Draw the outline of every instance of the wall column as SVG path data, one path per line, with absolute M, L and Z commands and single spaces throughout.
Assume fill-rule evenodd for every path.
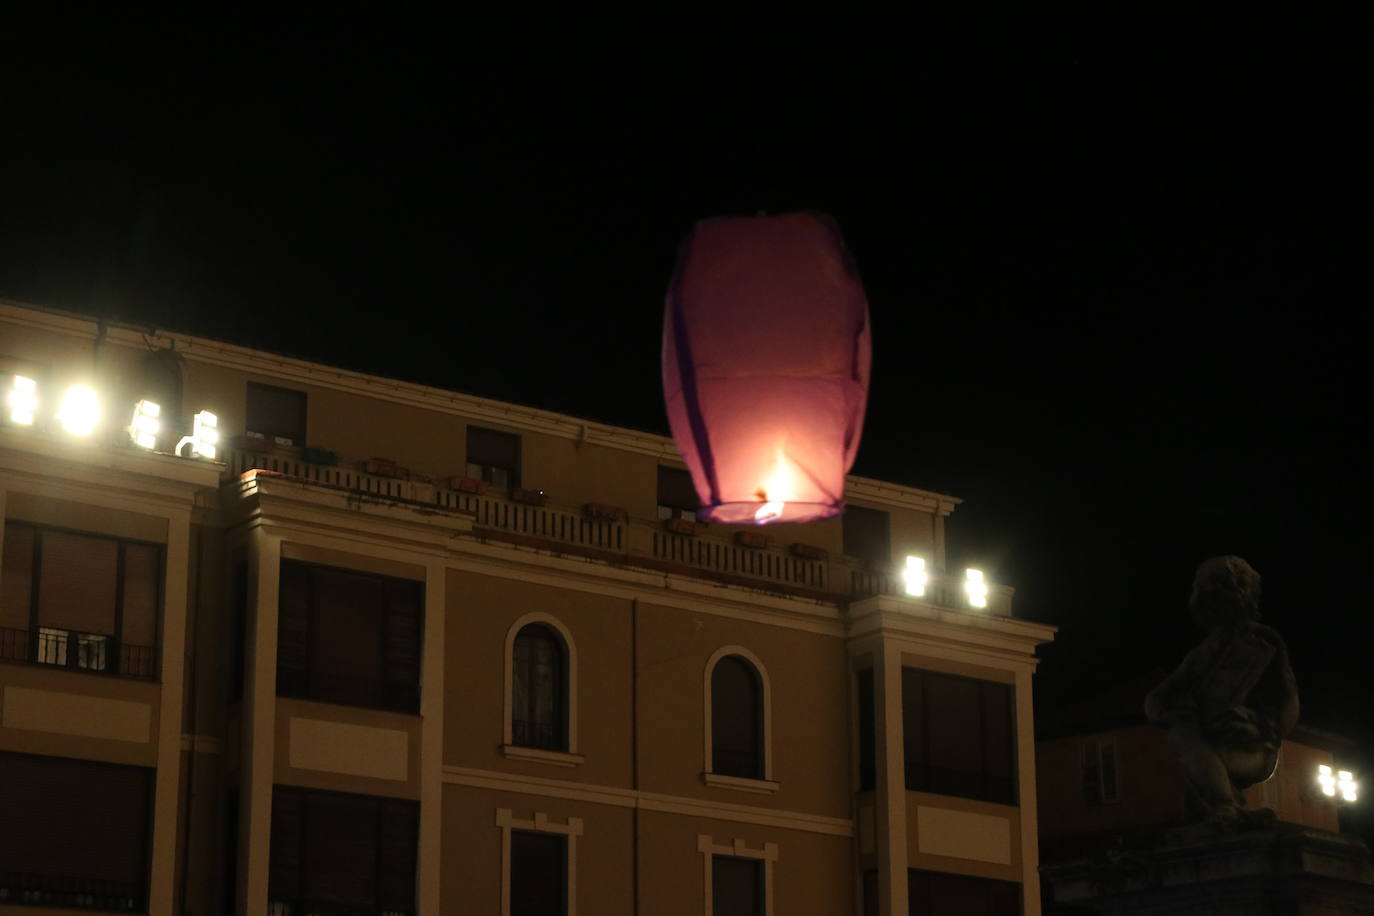
M 153 810 L 151 872 L 149 891 L 149 916 L 172 916 L 175 898 L 176 857 L 181 845 L 178 841 L 178 809 L 182 755 L 181 746 L 184 699 L 186 651 L 185 640 L 187 613 L 191 513 L 189 507 L 169 515 L 164 573 L 160 652 L 160 688 L 157 761 Z
M 907 916 L 908 906 L 905 768 L 901 698 L 902 692 L 901 650 L 885 641 L 880 643 L 874 658 L 876 736 L 876 788 L 875 797 L 878 856 L 879 907 L 883 916 Z
M 1023 910 L 1024 916 L 1041 916 L 1041 897 L 1038 867 L 1038 847 L 1035 740 L 1033 717 L 1032 668 L 1024 667 L 1015 672 L 1015 707 L 1017 730 L 1017 758 L 1019 774 L 1018 796 L 1020 813 Z
M 420 806 L 417 903 L 420 916 L 436 916 L 440 913 L 442 800 L 443 788 L 444 720 L 445 620 L 447 568 L 442 562 L 430 561 L 426 572 L 421 697 L 420 776 Z
M 241 916 L 267 916 L 275 730 L 278 606 L 281 554 L 281 540 L 256 527 L 251 531 L 248 544 L 248 608 L 245 633 L 242 744 L 240 756 L 240 797 L 237 913 Z

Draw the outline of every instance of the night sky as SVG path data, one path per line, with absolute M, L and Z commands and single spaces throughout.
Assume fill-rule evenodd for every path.
M 1283 19 L 1218 4 L 1210 11 L 1106 12 L 1087 5 L 1029 18 L 991 9 L 902 20 L 516 21 L 385 19 L 378 12 L 289 23 L 257 16 L 175 21 L 121 15 L 4 30 L 0 106 L 0 296 L 174 329 L 663 433 L 658 361 L 662 298 L 679 239 L 701 216 L 810 208 L 835 215 L 864 274 L 875 328 L 874 379 L 857 472 L 964 497 L 951 522 L 951 566 L 976 563 L 1017 589 L 1017 614 L 1062 627 L 1040 666 L 1039 700 L 1051 704 L 1178 660 L 1197 637 L 1184 607 L 1194 565 L 1222 551 L 1244 555 L 1266 578 L 1266 619 L 1288 636 L 1309 722 L 1358 739 L 1352 761 L 1374 794 L 1374 669 L 1368 662 L 1371 378 L 1366 367 L 1372 153 L 1368 138 L 1370 21 L 1353 5 Z M 1370 833 L 1366 800 L 1350 825 Z

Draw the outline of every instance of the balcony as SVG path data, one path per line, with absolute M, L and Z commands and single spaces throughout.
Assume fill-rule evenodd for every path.
M 40 625 L 36 634 L 24 629 L 0 628 L 0 661 L 39 665 L 139 679 L 152 679 L 156 677 L 155 648 L 119 642 L 109 635 L 85 633 Z
M 426 478 L 401 479 L 370 474 L 352 468 L 312 464 L 287 453 L 228 448 L 222 451 L 229 480 L 254 470 L 386 502 L 470 517 L 477 537 L 618 564 L 703 579 L 814 600 L 839 603 L 879 595 L 904 595 L 904 583 L 897 568 L 876 568 L 849 558 L 817 558 L 769 544 L 754 546 L 716 533 L 709 527 L 691 535 L 664 529 L 662 522 L 633 518 L 603 518 L 574 507 L 542 506 L 515 502 L 496 492 L 474 493 L 446 487 Z M 947 608 L 968 609 L 961 577 L 931 575 L 922 601 Z M 989 584 L 985 614 L 1011 617 L 1011 588 Z

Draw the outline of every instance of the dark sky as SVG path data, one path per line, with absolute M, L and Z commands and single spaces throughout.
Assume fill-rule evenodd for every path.
M 965 497 L 952 522 L 952 562 L 975 561 L 1018 589 L 1017 613 L 1063 627 L 1041 666 L 1041 698 L 1067 697 L 1119 676 L 1174 664 L 1196 636 L 1184 613 L 1192 567 L 1207 555 L 1238 552 L 1266 575 L 1267 618 L 1289 637 L 1310 721 L 1359 738 L 1354 762 L 1374 781 L 1374 682 L 1367 659 L 1371 383 L 1366 367 L 1370 204 L 1368 17 L 1355 6 L 1263 19 L 1247 4 L 1205 11 L 1106 12 L 1089 6 L 1021 18 L 991 9 L 905 20 L 495 21 L 317 17 L 297 23 L 253 17 L 171 21 L 121 15 L 4 30 L 0 98 L 0 295 L 160 325 L 650 430 L 664 431 L 657 367 L 662 296 L 680 237 L 700 216 L 815 207 L 836 216 L 866 278 L 876 336 L 870 414 L 856 471 Z

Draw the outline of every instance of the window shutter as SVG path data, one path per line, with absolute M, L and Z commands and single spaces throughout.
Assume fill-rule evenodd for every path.
M 1006 804 L 1014 804 L 1017 797 L 1017 777 L 1015 745 L 1015 721 L 1012 689 L 1009 685 L 986 681 L 981 681 L 986 785 L 985 800 Z
M 373 706 L 381 706 L 384 601 L 382 585 L 376 578 L 358 575 L 327 567 L 316 567 L 312 570 L 314 582 L 311 669 L 311 697 L 324 701 Z
M 378 799 L 313 793 L 309 797 L 305 812 L 302 895 L 308 901 L 325 901 L 346 906 L 369 907 L 375 902 L 376 892 L 379 838 Z
M 49 530 L 44 532 L 41 541 L 41 568 L 39 590 L 39 625 L 96 634 L 114 635 L 119 543 L 114 540 Z
M 929 779 L 926 791 L 978 799 L 984 793 L 983 764 L 983 737 L 980 722 L 981 708 L 979 682 L 973 679 L 924 671 L 924 688 L 927 692 L 925 707 L 927 738 L 925 747 L 929 757 L 927 761 Z
M 722 856 L 712 856 L 712 916 L 764 916 L 764 864 L 759 860 Z
M 859 769 L 860 791 L 870 791 L 876 788 L 876 717 L 874 673 L 872 668 L 868 668 L 857 672 L 857 683 L 859 726 Z
M 160 549 L 152 544 L 124 544 L 124 569 L 121 641 L 137 646 L 151 647 L 156 644 L 157 622 L 160 588 Z
M 563 916 L 566 912 L 566 885 L 567 841 L 563 835 L 516 830 L 511 832 L 510 916 Z
M 306 696 L 309 688 L 308 680 L 310 656 L 309 636 L 311 587 L 309 566 L 292 561 L 283 561 L 281 565 L 279 595 L 278 669 L 278 693 L 285 696 Z M 244 595 L 247 599 L 247 586 L 245 581 Z
M 249 382 L 247 388 L 246 430 L 262 434 L 270 438 L 277 437 L 289 439 L 294 445 L 303 446 L 306 440 L 306 394 L 302 392 Z
M 0 572 L 0 628 L 4 628 L 27 631 L 30 627 L 32 570 L 35 529 L 26 525 L 7 523 L 4 529 L 3 568 Z M 10 643 L 0 634 L 0 657 L 9 657 Z M 19 658 L 27 654 L 21 652 Z
M 304 808 L 304 795 L 301 791 L 277 786 L 273 793 L 269 874 L 269 895 L 273 900 L 292 901 L 301 896 L 301 877 L 302 827 Z
M 382 803 L 380 885 L 378 901 L 379 910 L 412 914 L 416 908 L 415 891 L 417 870 L 418 806 L 412 802 L 387 801 Z
M 422 626 L 423 585 L 403 580 L 390 580 L 386 583 L 385 638 L 384 657 L 385 705 L 389 708 L 405 711 L 419 711 L 420 653 Z

